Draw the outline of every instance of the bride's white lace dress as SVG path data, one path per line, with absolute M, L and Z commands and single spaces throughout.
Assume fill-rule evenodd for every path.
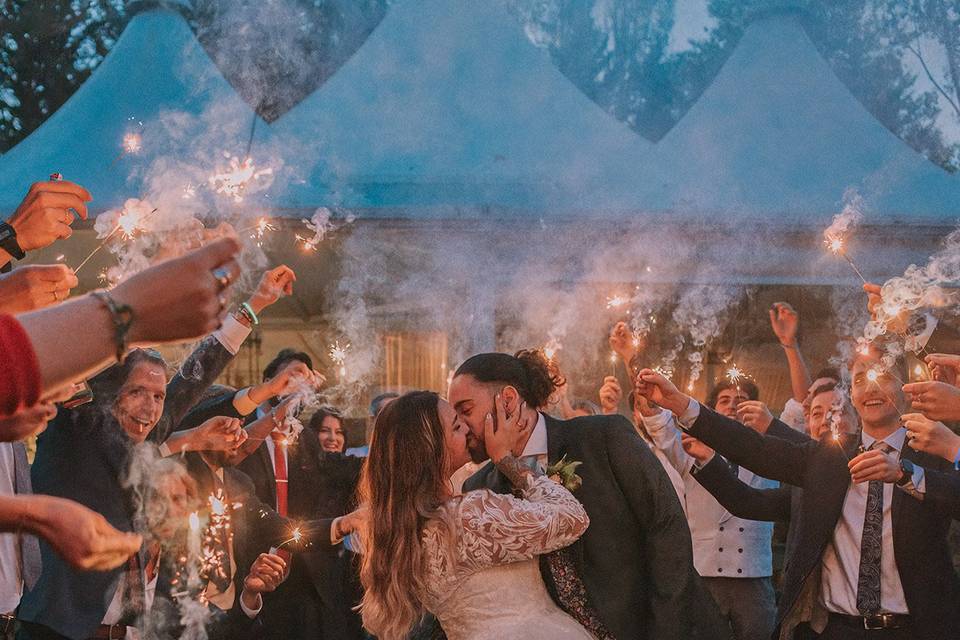
M 430 520 L 423 533 L 426 593 L 421 595 L 424 606 L 436 616 L 449 640 L 510 640 L 516 638 L 531 640 L 593 639 L 588 632 L 554 603 L 547 591 L 540 574 L 538 556 L 568 546 L 583 534 L 589 523 L 585 509 L 565 488 L 545 477 L 525 476 L 526 486 L 522 490 L 523 498 L 498 494 L 485 489 L 474 491 L 450 500 L 443 506 L 445 518 Z

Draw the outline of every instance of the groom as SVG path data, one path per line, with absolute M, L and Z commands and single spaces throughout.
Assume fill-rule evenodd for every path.
M 476 463 L 488 458 L 483 440 L 485 415 L 495 414 L 494 395 L 500 392 L 508 414 L 520 409 L 525 402 L 528 422 L 535 425 L 528 438 L 514 453 L 517 457 L 535 456 L 551 465 L 566 455 L 567 461 L 583 462 L 577 471 L 582 478 L 582 486 L 574 492 L 587 511 L 591 523 L 586 533 L 570 548 L 577 572 L 585 587 L 589 603 L 607 629 L 619 640 L 679 640 L 727 638 L 727 628 L 694 569 L 689 529 L 675 491 L 656 457 L 623 416 L 589 416 L 567 421 L 557 420 L 528 407 L 543 406 L 556 387 L 544 363 L 528 352 L 521 352 L 518 357 L 500 353 L 473 355 L 458 368 L 450 384 L 449 399 L 461 421 L 469 426 L 468 446 Z M 485 488 L 509 494 L 510 484 L 490 463 L 465 482 L 464 491 Z M 559 588 L 547 562 L 541 562 L 541 573 L 559 605 L 569 612 L 563 586 Z

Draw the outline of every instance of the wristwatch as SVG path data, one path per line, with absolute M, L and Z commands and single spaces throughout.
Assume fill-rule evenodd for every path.
M 14 259 L 20 260 L 25 257 L 25 253 L 18 243 L 16 231 L 10 224 L 4 222 L 0 222 L 0 248 L 8 252 Z
M 909 460 L 905 459 L 901 459 L 900 464 L 900 468 L 903 475 L 896 483 L 898 486 L 902 487 L 912 482 L 914 471 L 914 464 Z

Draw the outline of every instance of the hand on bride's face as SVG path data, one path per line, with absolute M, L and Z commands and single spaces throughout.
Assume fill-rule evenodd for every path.
M 495 412 L 486 414 L 484 424 L 484 439 L 490 459 L 495 463 L 499 462 L 503 457 L 510 454 L 518 455 L 527 439 L 532 426 L 530 417 L 526 408 L 526 404 L 519 401 L 519 395 L 512 400 L 506 396 L 516 394 L 512 388 L 508 387 L 494 397 Z M 507 405 L 513 407 L 508 415 Z

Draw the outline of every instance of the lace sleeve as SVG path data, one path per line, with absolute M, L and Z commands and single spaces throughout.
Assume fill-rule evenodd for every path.
M 486 566 L 526 560 L 570 545 L 584 533 L 589 524 L 589 519 L 583 507 L 570 492 L 557 483 L 543 476 L 535 477 L 527 475 L 522 498 L 481 490 L 465 494 L 460 510 L 461 542 L 459 546 L 460 562 L 476 569 Z

